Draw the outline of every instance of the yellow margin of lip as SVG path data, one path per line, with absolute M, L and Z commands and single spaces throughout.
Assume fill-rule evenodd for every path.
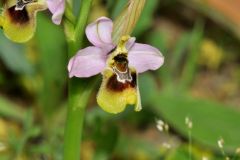
M 0 27 L 3 27 L 3 20 L 4 22 L 2 15 L 0 15 Z

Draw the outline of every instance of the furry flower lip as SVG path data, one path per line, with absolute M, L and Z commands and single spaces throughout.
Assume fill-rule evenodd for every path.
M 135 111 L 139 111 L 142 109 L 137 77 L 139 73 L 149 70 L 155 70 L 162 66 L 164 62 L 164 58 L 158 49 L 146 44 L 136 43 L 135 38 L 127 35 L 122 36 L 118 44 L 114 45 L 111 37 L 113 28 L 113 24 L 112 20 L 106 17 L 101 17 L 94 22 L 88 25 L 86 29 L 86 35 L 88 39 L 93 45 L 89 47 L 79 50 L 75 56 L 71 58 L 68 65 L 69 77 L 77 77 L 81 78 L 93 76 L 97 74 L 102 73 L 103 78 L 101 86 L 97 95 L 97 101 L 99 105 L 104 111 L 115 114 L 123 111 L 127 105 L 135 105 Z
M 63 0 L 13 0 L 9 0 L 5 2 L 2 13 L 0 15 L 0 28 L 2 28 L 4 33 L 6 37 L 15 42 L 22 43 L 27 41 L 31 39 L 33 36 L 35 32 L 36 28 L 36 13 L 39 11 L 46 10 L 47 8 L 51 11 L 53 15 L 52 18 L 53 23 L 58 24 L 60 24 L 64 11 L 65 5 L 65 1 Z

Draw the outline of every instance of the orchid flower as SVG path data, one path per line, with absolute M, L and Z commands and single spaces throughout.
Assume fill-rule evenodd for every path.
M 68 65 L 69 77 L 77 77 L 81 78 L 93 76 L 102 72 L 103 78 L 102 83 L 97 96 L 97 101 L 100 107 L 107 112 L 116 114 L 123 111 L 128 104 L 135 105 L 135 111 L 139 111 L 142 109 L 137 77 L 139 73 L 149 70 L 156 70 L 163 64 L 164 58 L 158 49 L 146 44 L 136 43 L 134 38 L 127 35 L 122 37 L 117 45 L 113 44 L 111 35 L 113 30 L 113 22 L 109 18 L 101 17 L 94 22 L 88 25 L 86 29 L 86 35 L 88 39 L 93 45 L 89 47 L 79 50 L 75 56 L 71 58 Z
M 42 0 L 8 0 L 4 6 L 2 14 L 0 16 L 0 28 L 1 26 L 6 37 L 7 37 L 13 41 L 18 42 L 20 43 L 25 42 L 32 38 L 35 32 L 36 28 L 36 13 L 39 11 L 45 10 L 48 8 L 53 14 L 52 19 L 53 23 L 58 24 L 60 24 L 62 16 L 64 12 L 64 9 L 65 5 L 64 0 L 46 0 L 48 1 Z

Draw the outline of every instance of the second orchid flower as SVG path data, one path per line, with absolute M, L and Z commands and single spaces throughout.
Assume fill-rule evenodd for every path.
M 65 6 L 65 1 L 63 0 L 12 0 L 8 0 L 4 5 L 3 11 L 0 16 L 0 25 L 3 29 L 3 33 L 4 33 L 6 37 L 15 42 L 22 43 L 27 41 L 31 39 L 33 36 L 35 32 L 36 28 L 36 15 L 37 11 L 39 11 L 44 10 L 48 8 L 51 12 L 53 14 L 52 19 L 53 23 L 58 24 L 60 24 L 64 12 Z

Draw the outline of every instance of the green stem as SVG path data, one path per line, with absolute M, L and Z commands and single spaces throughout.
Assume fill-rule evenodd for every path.
M 80 49 L 78 48 L 82 48 L 83 42 L 82 44 L 83 38 L 82 38 L 84 35 L 85 31 L 85 27 L 87 23 L 87 19 L 90 7 L 91 7 L 92 1 L 93 0 L 82 0 L 82 4 L 80 9 L 80 13 L 78 17 L 77 23 L 75 29 L 75 39 L 76 43 L 75 48 Z
M 82 131 L 84 118 L 85 109 L 88 102 L 89 97 L 94 87 L 97 78 L 82 79 L 78 79 L 72 78 L 68 83 L 69 90 L 68 91 L 69 98 L 68 103 L 67 119 L 66 122 L 64 138 L 64 160 L 80 160 L 80 147 L 82 135 Z M 79 16 L 74 32 L 73 39 L 68 39 L 68 57 L 71 58 L 82 45 L 84 34 L 85 27 L 87 23 L 88 15 L 91 5 L 92 0 L 82 0 L 81 5 Z M 65 29 L 68 30 L 68 25 L 66 22 Z M 71 35 L 66 37 L 72 37 Z
M 80 148 L 82 133 L 83 124 L 85 108 L 88 102 L 89 97 L 95 85 L 96 79 L 95 77 L 88 79 L 71 79 L 69 82 L 69 98 L 67 119 L 66 123 L 64 145 L 64 160 L 79 160 L 80 158 Z
M 189 156 L 189 160 L 192 160 L 192 137 L 191 130 L 192 129 L 188 128 L 188 132 L 189 144 L 188 148 Z

